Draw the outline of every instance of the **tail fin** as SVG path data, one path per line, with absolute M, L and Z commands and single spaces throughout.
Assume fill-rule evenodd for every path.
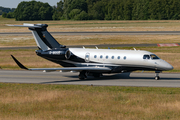
M 40 49 L 45 50 L 57 48 L 64 48 L 67 46 L 64 46 L 58 43 L 53 37 L 47 30 L 48 25 L 46 24 L 28 24 L 24 23 L 23 25 L 7 25 L 10 26 L 24 27 L 28 27 L 29 29 L 30 30 L 31 30 L 34 37 L 37 45 Z

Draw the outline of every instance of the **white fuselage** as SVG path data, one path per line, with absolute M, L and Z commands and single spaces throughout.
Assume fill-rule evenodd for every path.
M 93 64 L 96 63 L 102 64 L 105 66 L 113 65 L 131 67 L 135 67 L 150 68 L 161 71 L 164 70 L 170 70 L 174 68 L 170 65 L 170 64 L 163 60 L 159 58 L 160 59 L 154 59 L 150 57 L 149 59 L 142 58 L 145 56 L 143 55 L 156 55 L 152 53 L 151 52 L 138 50 L 124 50 L 106 49 L 97 49 L 79 48 L 69 48 L 69 49 L 74 55 L 79 57 L 83 59 L 85 59 L 87 65 Z

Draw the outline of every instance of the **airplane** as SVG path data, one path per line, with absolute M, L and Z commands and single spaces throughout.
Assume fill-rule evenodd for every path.
M 155 71 L 155 79 L 158 80 L 160 79 L 159 74 L 163 71 L 172 70 L 173 68 L 174 67 L 167 62 L 161 59 L 156 55 L 153 53 L 147 51 L 137 50 L 136 49 L 132 50 L 109 49 L 99 49 L 96 47 L 95 49 L 85 48 L 86 47 L 80 48 L 68 48 L 65 46 L 58 43 L 54 38 L 47 30 L 48 25 L 46 24 L 29 24 L 25 23 L 22 25 L 7 25 L 9 26 L 24 27 L 28 27 L 31 32 L 32 30 L 32 33 L 36 42 L 38 49 L 36 52 L 37 55 L 48 60 L 63 66 L 63 68 L 59 67 L 60 68 L 27 68 L 22 64 L 12 55 L 11 55 L 14 60 L 20 68 L 27 70 L 34 71 L 44 71 L 48 72 L 55 71 L 59 70 L 63 72 L 79 72 L 79 78 L 80 80 L 87 79 L 87 76 L 101 77 L 103 74 L 120 73 L 131 72 L 139 70 L 148 71 Z

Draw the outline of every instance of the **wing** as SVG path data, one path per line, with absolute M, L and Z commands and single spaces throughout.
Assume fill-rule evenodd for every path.
M 20 68 L 22 69 L 34 71 L 41 71 L 42 70 L 43 71 L 44 70 L 48 72 L 49 71 L 54 71 L 58 70 L 67 71 L 75 71 L 79 72 L 84 70 L 88 71 L 92 71 L 105 72 L 111 71 L 112 69 L 108 67 L 73 67 L 59 68 L 28 68 L 23 65 L 12 55 L 11 55 L 13 59 Z

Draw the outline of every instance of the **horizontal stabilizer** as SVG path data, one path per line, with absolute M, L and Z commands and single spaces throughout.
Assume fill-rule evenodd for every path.
M 14 60 L 20 68 L 33 71 L 54 71 L 58 70 L 67 71 L 78 71 L 76 72 L 85 71 L 105 71 L 103 72 L 107 71 L 105 72 L 111 71 L 111 68 L 107 67 L 73 67 L 59 68 L 27 68 L 23 65 L 12 55 L 11 55 Z
M 43 26 L 43 24 L 31 24 L 25 23 L 22 25 L 13 25 L 7 24 L 7 26 L 19 27 L 23 27 L 36 28 L 42 28 Z

